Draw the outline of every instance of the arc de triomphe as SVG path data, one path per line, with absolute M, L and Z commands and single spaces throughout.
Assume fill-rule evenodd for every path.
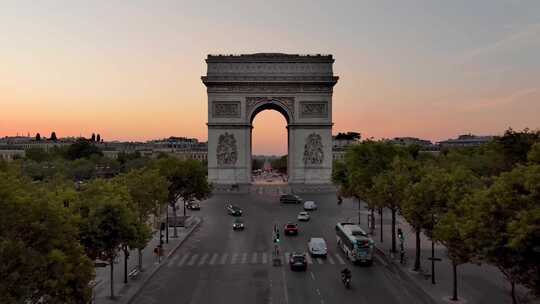
M 207 55 L 207 75 L 201 78 L 207 88 L 208 98 L 208 180 L 217 185 L 237 184 L 242 185 L 251 183 L 252 123 L 255 116 L 263 110 L 272 109 L 280 112 L 286 118 L 288 133 L 288 183 L 293 186 L 299 184 L 331 184 L 332 160 L 332 97 L 333 87 L 339 79 L 333 73 L 333 55 L 299 55 L 275 53 L 259 53 L 242 55 Z

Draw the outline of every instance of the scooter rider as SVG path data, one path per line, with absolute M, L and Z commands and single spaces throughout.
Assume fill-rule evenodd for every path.
M 344 268 L 341 272 L 342 279 L 348 279 L 346 278 L 350 279 L 352 275 L 350 270 L 348 268 Z

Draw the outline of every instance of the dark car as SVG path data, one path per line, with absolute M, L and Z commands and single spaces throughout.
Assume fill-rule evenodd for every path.
M 235 216 L 241 216 L 242 214 L 243 213 L 241 208 L 230 204 L 226 206 L 226 207 L 228 214 Z
M 299 270 L 306 271 L 307 269 L 307 261 L 306 254 L 304 253 L 293 253 L 290 255 L 289 262 L 290 268 L 292 271 Z
M 192 210 L 200 210 L 200 204 L 196 202 L 187 202 L 186 204 L 186 208 Z
M 245 225 L 243 221 L 239 218 L 237 218 L 233 223 L 233 230 L 243 230 L 245 229 Z
M 296 224 L 292 223 L 289 223 L 284 226 L 284 234 L 287 235 L 297 235 L 298 233 L 298 226 Z
M 286 194 L 280 196 L 280 203 L 286 203 L 299 204 L 302 202 L 301 198 L 296 195 Z

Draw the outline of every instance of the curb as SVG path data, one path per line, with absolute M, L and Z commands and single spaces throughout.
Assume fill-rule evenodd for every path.
M 192 233 L 202 222 L 202 218 L 198 217 L 194 217 L 196 221 L 189 229 L 183 239 L 173 248 L 169 252 L 160 264 L 150 272 L 150 273 L 141 283 L 137 290 L 130 296 L 126 296 L 126 301 L 123 303 L 131 304 L 134 300 L 140 293 L 141 291 L 152 278 L 156 274 L 169 258 L 170 256 L 174 254 L 179 247 L 189 238 Z
M 434 304 L 439 303 L 438 299 L 431 295 L 421 284 L 417 283 L 415 278 L 411 277 L 404 269 L 397 264 L 395 260 L 387 256 L 387 255 L 379 246 L 375 246 L 378 255 L 382 257 L 388 264 L 389 265 L 391 265 L 393 269 L 397 269 L 396 270 L 402 278 L 407 278 L 407 281 L 411 282 L 418 290 L 419 291 L 424 294 L 425 298 Z

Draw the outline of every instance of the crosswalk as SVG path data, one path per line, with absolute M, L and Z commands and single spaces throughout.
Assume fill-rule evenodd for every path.
M 209 252 L 211 253 L 179 253 L 172 256 L 166 263 L 166 267 L 195 267 L 208 266 L 231 265 L 257 265 L 270 264 L 272 261 L 272 254 L 268 252 L 245 252 L 223 253 Z M 311 265 L 345 265 L 346 263 L 345 259 L 337 253 L 328 253 L 327 258 L 319 257 L 312 257 L 307 254 L 307 263 Z M 291 253 L 289 252 L 283 252 L 282 257 L 283 261 L 287 262 Z

